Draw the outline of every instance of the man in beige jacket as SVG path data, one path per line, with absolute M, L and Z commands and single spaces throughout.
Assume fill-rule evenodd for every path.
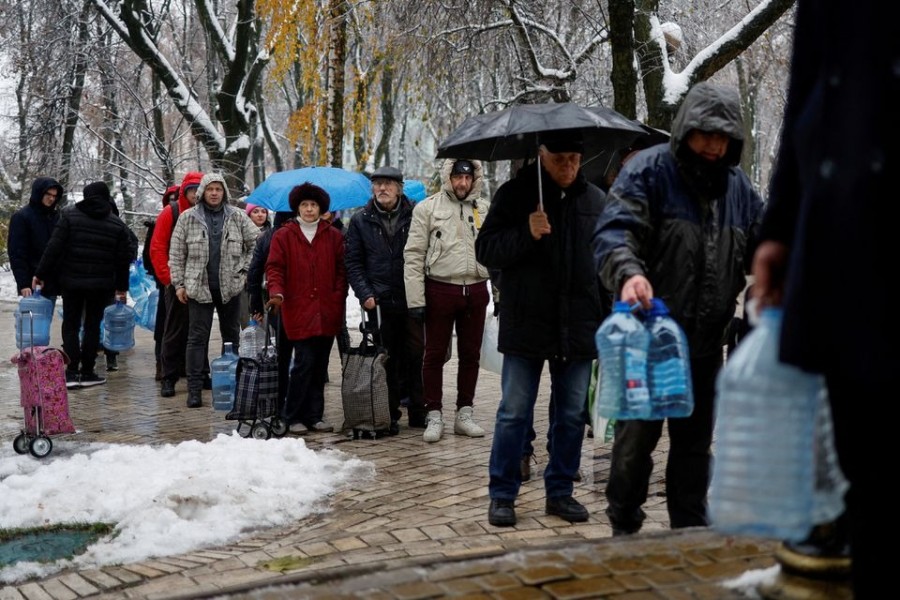
M 458 365 L 455 434 L 481 438 L 485 431 L 473 420 L 473 401 L 478 376 L 481 344 L 489 295 L 487 281 L 489 277 L 488 270 L 475 260 L 475 240 L 490 204 L 481 197 L 482 181 L 482 164 L 477 161 L 448 159 L 441 168 L 442 186 L 440 191 L 421 202 L 414 209 L 404 256 L 404 273 L 406 293 L 410 315 L 425 322 L 425 347 L 422 370 L 425 408 L 427 412 L 424 441 L 431 443 L 439 441 L 443 433 L 442 405 L 443 367 L 448 346 L 456 326 Z

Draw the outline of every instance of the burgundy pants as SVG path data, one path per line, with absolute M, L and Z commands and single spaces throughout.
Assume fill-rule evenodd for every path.
M 425 347 L 422 371 L 425 410 L 442 410 L 443 380 L 443 367 L 455 325 L 457 337 L 458 372 L 456 407 L 472 406 L 477 382 L 486 308 L 489 301 L 489 295 L 486 281 L 468 285 L 454 285 L 426 279 L 425 287 L 426 307 L 425 332 Z

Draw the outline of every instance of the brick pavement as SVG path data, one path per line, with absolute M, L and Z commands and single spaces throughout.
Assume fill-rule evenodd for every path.
M 773 542 L 723 537 L 706 528 L 669 532 L 662 481 L 667 444 L 665 437 L 657 450 L 644 530 L 636 537 L 612 540 L 602 492 L 608 473 L 610 444 L 586 438 L 582 459 L 583 481 L 576 485 L 575 495 L 592 512 L 588 523 L 573 524 L 545 515 L 541 471 L 547 460 L 543 444 L 538 443 L 532 481 L 524 483 L 517 504 L 518 524 L 513 528 L 494 528 L 487 523 L 487 469 L 494 415 L 499 397 L 499 376 L 482 370 L 476 396 L 476 417 L 489 433 L 481 439 L 447 435 L 438 444 L 423 444 L 420 431 L 403 427 L 399 436 L 380 440 L 353 440 L 341 433 L 304 435 L 310 448 L 335 448 L 375 463 L 376 479 L 347 489 L 329 499 L 329 511 L 277 529 L 250 532 L 233 544 L 129 564 L 60 573 L 45 579 L 0 587 L 0 600 L 73 600 L 79 598 L 197 598 L 209 596 L 268 598 L 430 598 L 448 596 L 472 598 L 741 598 L 719 584 L 748 570 L 773 566 Z M 119 357 L 120 371 L 110 374 L 108 385 L 72 391 L 69 410 L 80 432 L 54 440 L 135 444 L 176 443 L 189 439 L 208 440 L 234 427 L 212 411 L 207 391 L 204 409 L 187 410 L 184 383 L 178 385 L 176 398 L 161 399 L 155 382 L 151 333 L 138 329 L 136 348 Z M 21 423 L 17 376 L 10 362 L 0 361 L 0 424 L 0 443 L 10 443 L 15 433 L 8 425 Z M 341 424 L 339 359 L 334 352 L 326 392 L 326 421 Z M 0 356 L 11 356 L 15 350 L 12 334 L 14 304 L 0 304 Z M 539 440 L 546 433 L 548 386 L 543 386 L 534 418 Z M 455 378 L 455 358 L 448 365 L 444 383 L 449 397 Z M 60 343 L 55 322 L 52 344 Z

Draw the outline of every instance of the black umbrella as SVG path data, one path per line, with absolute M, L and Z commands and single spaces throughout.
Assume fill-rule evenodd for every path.
M 589 158 L 627 146 L 635 139 L 645 133 L 643 129 L 627 118 L 613 110 L 600 106 L 584 107 L 571 103 L 516 104 L 500 111 L 469 117 L 438 146 L 437 158 L 459 158 L 478 159 L 487 161 L 525 159 L 538 156 L 537 151 L 543 136 L 569 132 L 580 135 L 585 147 L 584 156 Z

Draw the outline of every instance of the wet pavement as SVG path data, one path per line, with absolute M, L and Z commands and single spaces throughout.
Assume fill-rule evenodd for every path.
M 670 532 L 665 507 L 663 471 L 668 445 L 665 434 L 657 450 L 644 529 L 639 535 L 612 539 L 602 491 L 608 475 L 611 443 L 586 438 L 582 456 L 582 481 L 575 486 L 575 497 L 591 511 L 588 523 L 571 524 L 545 513 L 542 471 L 547 459 L 544 444 L 537 443 L 531 481 L 523 484 L 516 506 L 518 525 L 500 529 L 487 524 L 488 466 L 494 417 L 499 397 L 499 375 L 481 370 L 475 402 L 476 420 L 488 431 L 484 438 L 468 438 L 452 434 L 456 359 L 445 367 L 445 418 L 450 420 L 449 432 L 436 445 L 422 442 L 422 429 L 408 429 L 404 415 L 399 436 L 375 440 L 355 440 L 341 433 L 303 434 L 312 449 L 335 448 L 375 464 L 376 479 L 343 490 L 329 499 L 329 511 L 277 529 L 253 531 L 231 544 L 129 564 L 61 572 L 43 579 L 0 587 L 0 600 L 74 600 L 80 598 L 327 598 L 416 599 L 447 597 L 482 598 L 519 598 L 713 599 L 746 598 L 746 594 L 722 586 L 742 574 L 775 566 L 773 541 L 727 537 L 705 527 Z M 119 356 L 119 371 L 108 374 L 108 384 L 70 392 L 70 412 L 78 433 L 54 438 L 54 454 L 65 451 L 67 442 L 101 442 L 113 444 L 153 444 L 210 439 L 235 428 L 211 408 L 210 392 L 204 392 L 204 408 L 187 410 L 185 381 L 179 382 L 175 398 L 159 398 L 151 333 L 138 328 L 136 348 Z M 11 445 L 22 419 L 15 366 L 5 359 L 0 364 L 0 443 Z M 334 350 L 326 392 L 326 421 L 341 424 L 340 362 Z M 0 303 L 0 357 L 14 354 L 12 303 Z M 539 440 L 546 434 L 549 385 L 543 385 L 534 414 Z M 52 344 L 59 344 L 58 321 L 54 321 Z M 214 324 L 212 348 L 218 348 L 218 333 Z M 98 373 L 105 368 L 102 355 L 98 360 Z M 38 460 L 26 455 L 15 460 Z

